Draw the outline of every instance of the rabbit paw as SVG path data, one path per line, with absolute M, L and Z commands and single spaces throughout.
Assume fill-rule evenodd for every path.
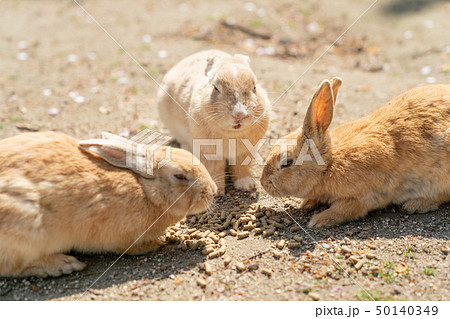
M 324 211 L 324 212 L 317 214 L 313 216 L 308 224 L 307 228 L 328 228 L 336 225 L 340 223 L 340 221 L 337 221 L 336 218 L 332 212 Z
M 23 276 L 27 276 L 46 277 L 50 276 L 55 277 L 60 276 L 64 274 L 69 274 L 75 271 L 79 271 L 83 270 L 86 266 L 86 264 L 77 260 L 75 257 L 62 254 L 53 254 L 55 255 L 46 256 L 41 258 L 34 262 L 23 271 L 21 275 Z
M 423 198 L 415 198 L 417 199 L 412 199 L 408 201 L 403 204 L 403 208 L 407 211 L 405 212 L 409 214 L 420 213 L 425 213 L 436 210 L 439 208 L 439 203 L 436 202 L 432 200 Z
M 147 241 L 139 243 L 134 244 L 133 246 L 128 249 L 126 253 L 130 255 L 140 255 L 145 254 L 149 252 L 157 250 L 160 247 L 164 244 L 161 240 L 157 239 L 155 240 Z
M 308 210 L 313 209 L 319 206 L 319 202 L 317 200 L 311 199 L 303 199 L 301 203 L 299 208 L 303 210 Z
M 253 178 L 249 176 L 248 176 L 236 180 L 234 183 L 234 188 L 238 190 L 249 191 L 255 188 L 255 182 Z

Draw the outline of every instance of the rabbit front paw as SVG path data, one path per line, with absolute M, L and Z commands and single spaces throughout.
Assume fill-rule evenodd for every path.
M 305 210 L 310 210 L 315 208 L 319 206 L 319 202 L 317 200 L 311 199 L 303 199 L 299 207 L 300 209 Z
M 27 276 L 46 277 L 50 276 L 55 277 L 60 276 L 64 274 L 69 274 L 75 271 L 79 271 L 83 270 L 86 266 L 86 264 L 77 260 L 75 257 L 62 254 L 53 254 L 55 255 L 46 256 L 39 259 L 35 261 L 24 270 L 21 274 L 23 276 Z
M 327 211 L 326 209 L 324 212 L 317 214 L 313 216 L 308 224 L 307 228 L 328 228 L 336 225 L 340 223 L 340 221 L 336 220 L 336 216 L 334 216 L 332 212 Z
M 234 184 L 234 188 L 238 190 L 249 191 L 255 188 L 255 182 L 253 178 L 248 176 L 246 177 L 240 178 L 235 181 Z

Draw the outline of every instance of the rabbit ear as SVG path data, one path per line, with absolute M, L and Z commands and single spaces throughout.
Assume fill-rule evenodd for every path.
M 102 132 L 102 138 L 105 139 L 112 140 L 125 141 L 123 142 L 129 141 L 125 138 L 111 133 L 106 132 Z
M 246 66 L 250 67 L 250 60 L 249 56 L 240 54 L 235 54 L 234 56 L 234 60 Z
M 87 150 L 100 156 L 106 161 L 111 164 L 118 167 L 124 168 L 128 168 L 126 164 L 127 156 L 127 144 L 121 141 L 114 139 L 91 139 L 87 140 L 79 141 L 78 144 L 81 149 Z
M 332 89 L 333 95 L 333 102 L 335 105 L 338 92 L 339 87 L 342 85 L 342 79 L 338 77 L 334 77 L 331 82 Z
M 303 132 L 308 136 L 312 135 L 316 135 L 321 132 L 325 132 L 329 126 L 331 122 L 333 115 L 333 105 L 334 105 L 332 88 L 331 84 L 328 80 L 324 80 L 321 84 L 319 88 L 314 95 L 311 101 L 308 109 L 306 114 L 303 126 Z
M 208 77 L 210 72 L 213 67 L 215 61 L 215 57 L 209 57 L 207 60 L 207 65 L 205 71 L 205 75 Z

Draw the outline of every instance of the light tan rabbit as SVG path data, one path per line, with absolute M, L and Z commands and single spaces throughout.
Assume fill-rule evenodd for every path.
M 369 116 L 341 125 L 329 134 L 328 129 L 332 119 L 334 103 L 341 80 L 336 78 L 331 81 L 324 81 L 313 97 L 304 120 L 303 127 L 285 137 L 296 141 L 295 146 L 287 146 L 287 139 L 279 142 L 287 147 L 287 152 L 280 153 L 280 145 L 274 146 L 267 159 L 260 182 L 269 194 L 276 196 L 293 195 L 304 199 L 302 205 L 304 209 L 312 208 L 320 204 L 329 204 L 330 208 L 312 217 L 308 227 L 329 227 L 347 221 L 364 217 L 371 210 L 381 208 L 391 203 L 402 204 L 405 210 L 411 213 L 423 213 L 436 210 L 440 204 L 450 200 L 450 85 L 435 85 L 419 87 L 408 91 L 392 100 Z
M 266 91 L 261 87 L 249 65 L 249 60 L 247 56 L 237 54 L 233 56 L 217 50 L 209 50 L 194 54 L 182 60 L 169 71 L 164 78 L 161 89 L 158 94 L 158 104 L 160 117 L 166 126 L 183 148 L 192 151 L 192 139 L 218 139 L 223 141 L 222 150 L 224 155 L 219 159 L 206 159 L 203 154 L 216 154 L 217 149 L 215 145 L 202 146 L 200 158 L 218 185 L 221 193 L 224 189 L 224 173 L 228 162 L 235 189 L 250 190 L 255 186 L 250 173 L 249 157 L 250 153 L 242 140 L 247 138 L 252 147 L 264 136 L 269 124 L 270 106 Z M 235 147 L 233 139 L 237 142 Z
M 127 145 L 126 140 L 107 134 L 105 139 L 95 139 L 78 142 L 74 139 L 61 133 L 48 132 L 23 134 L 0 141 L 0 276 L 57 276 L 81 270 L 86 266 L 74 257 L 62 254 L 72 249 L 83 252 L 94 252 L 107 251 L 123 253 L 137 240 L 127 253 L 140 254 L 157 249 L 161 243 L 158 239 L 168 226 L 175 224 L 187 214 L 196 214 L 206 209 L 211 203 L 217 188 L 204 166 L 192 166 L 192 154 L 182 149 L 171 149 L 171 161 L 157 170 L 157 164 L 165 157 L 167 148 L 161 147 L 155 150 L 152 162 L 155 168 L 150 176 L 148 170 L 141 174 L 110 165 L 107 161 L 117 166 L 127 167 L 126 156 Z M 133 158 L 138 161 L 152 161 L 141 148 L 135 151 Z

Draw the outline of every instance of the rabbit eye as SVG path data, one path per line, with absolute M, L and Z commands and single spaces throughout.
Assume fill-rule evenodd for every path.
M 219 89 L 218 90 L 217 86 L 214 85 L 214 89 L 216 93 L 221 93 Z
M 281 167 L 284 168 L 291 166 L 293 163 L 294 162 L 293 159 L 288 159 L 283 163 L 281 163 Z
M 182 181 L 186 181 L 189 179 L 183 174 L 174 174 L 176 175 L 172 175 L 178 180 Z
M 253 89 L 253 92 L 256 93 L 256 84 Z

